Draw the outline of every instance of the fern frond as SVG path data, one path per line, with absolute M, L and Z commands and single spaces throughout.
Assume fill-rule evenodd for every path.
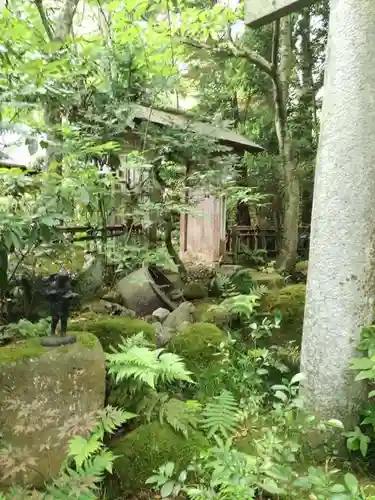
M 131 347 L 150 347 L 153 345 L 144 337 L 144 333 L 142 331 L 130 337 L 126 338 L 122 336 L 121 337 L 121 342 L 117 345 L 117 349 L 115 348 L 111 345 L 109 348 L 113 353 L 117 353 L 119 348 L 122 351 Z
M 157 382 L 171 382 L 175 380 L 185 381 L 193 383 L 190 377 L 191 373 L 186 369 L 182 360 L 178 355 L 170 353 L 165 353 L 163 349 L 156 349 L 152 350 L 146 347 L 133 346 L 129 348 L 123 345 L 118 347 L 122 352 L 106 355 L 110 375 L 114 376 L 116 384 L 126 379 L 133 379 L 149 386 L 154 389 Z
M 69 440 L 68 447 L 68 452 L 69 456 L 74 462 L 77 468 L 81 468 L 85 461 L 92 455 L 98 452 L 104 444 L 96 437 L 92 435 L 88 440 L 81 436 L 75 436 Z
M 109 405 L 102 410 L 98 412 L 99 421 L 94 429 L 93 433 L 98 439 L 103 440 L 105 433 L 111 434 L 119 427 L 129 420 L 138 416 L 133 413 L 125 411 L 119 408 L 115 408 Z
M 137 411 L 143 414 L 147 420 L 147 421 L 151 421 L 154 415 L 159 413 L 160 409 L 162 405 L 166 404 L 170 397 L 168 393 L 162 392 L 158 392 L 154 390 L 151 390 L 146 393 L 137 406 Z
M 180 432 L 187 438 L 188 436 L 189 428 L 196 428 L 198 424 L 198 420 L 197 409 L 183 401 L 174 398 L 170 398 L 165 404 L 161 405 L 159 413 L 160 422 L 164 424 L 164 418 L 167 422 L 175 431 Z
M 99 454 L 85 462 L 82 467 L 75 470 L 67 467 L 54 482 L 52 485 L 47 485 L 47 492 L 51 495 L 54 500 L 65 500 L 71 498 L 89 500 L 95 500 L 98 498 L 96 493 L 98 489 L 98 484 L 103 480 L 105 471 L 112 472 L 112 464 L 116 457 L 109 450 L 102 450 Z
M 165 352 L 159 356 L 159 366 L 160 374 L 159 372 L 160 379 L 164 382 L 172 382 L 176 380 L 180 381 L 184 381 L 194 384 L 193 380 L 190 378 L 191 372 L 187 371 L 184 363 L 181 357 L 173 353 Z
M 249 318 L 254 314 L 254 311 L 259 304 L 259 295 L 255 294 L 249 295 L 238 295 L 225 299 L 219 306 L 232 314 L 242 315 Z
M 19 486 L 15 486 L 6 491 L 6 496 L 0 493 L 0 500 L 45 500 L 46 498 L 45 493 L 38 491 L 34 489 L 30 490 Z
M 199 426 L 208 433 L 207 436 L 209 438 L 217 434 L 221 434 L 226 438 L 227 438 L 236 433 L 238 427 L 240 416 L 240 409 L 233 395 L 228 391 L 224 390 L 219 396 L 215 396 L 212 401 L 207 404 L 203 410 L 202 414 L 202 418 Z

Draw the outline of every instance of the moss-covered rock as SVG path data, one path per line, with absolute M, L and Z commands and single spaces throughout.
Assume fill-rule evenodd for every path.
M 219 307 L 215 307 L 215 305 L 211 305 L 211 307 L 208 307 L 205 312 L 201 314 L 201 321 L 205 323 L 209 323 L 213 324 L 219 328 L 224 328 L 228 326 L 231 320 L 232 316 L 228 309 L 226 310 Z
M 277 288 L 281 287 L 283 283 L 283 279 L 281 275 L 275 271 L 273 272 L 263 272 L 254 270 L 250 272 L 250 275 L 253 280 L 255 284 L 267 286 L 269 288 Z
M 40 344 L 40 338 L 31 338 L 13 343 L 7 344 L 6 346 L 0 347 L 0 364 L 12 363 L 21 360 L 26 360 L 30 358 L 37 358 L 46 353 L 46 349 Z M 95 347 L 97 343 L 97 338 L 92 333 L 81 331 L 69 331 L 69 335 L 77 336 L 77 341 L 82 347 L 89 348 Z M 61 347 L 59 348 L 63 350 L 65 348 Z
M 145 338 L 151 342 L 155 342 L 156 338 L 155 331 L 152 325 L 143 320 L 122 316 L 118 317 L 108 316 L 101 316 L 97 317 L 90 315 L 71 321 L 70 328 L 79 331 L 90 331 L 98 338 L 104 350 L 108 352 L 111 345 L 115 348 L 121 341 L 121 337 L 127 338 L 137 334 L 143 332 Z
M 103 409 L 105 394 L 105 365 L 103 349 L 95 336 L 86 332 L 76 332 L 77 340 L 75 344 L 51 348 L 40 347 L 40 339 L 31 339 L 0 348 L 0 428 L 4 439 L 11 447 L 8 457 L 0 456 L 0 486 L 6 486 L 12 482 L 40 487 L 48 480 L 57 475 L 66 456 L 68 439 L 87 431 L 97 411 Z M 21 470 L 13 477 L 5 478 L 2 473 L 7 472 L 6 466 L 14 459 L 16 463 L 20 460 L 27 464 L 25 470 Z
M 177 354 L 183 358 L 189 370 L 198 374 L 200 370 L 204 369 L 213 362 L 217 362 L 218 358 L 217 355 L 220 345 L 225 339 L 225 335 L 216 325 L 209 323 L 196 323 L 186 327 L 183 331 L 173 338 L 168 345 L 168 349 Z
M 218 299 L 209 298 L 201 301 L 194 301 L 193 303 L 196 309 L 196 317 L 200 323 L 211 323 L 215 325 L 219 328 L 223 328 L 228 325 L 231 317 L 230 313 L 219 308 L 214 306 L 219 306 L 220 300 Z
M 202 299 L 208 296 L 208 287 L 206 283 L 198 281 L 191 281 L 185 285 L 183 289 L 183 295 L 185 299 L 189 301 L 191 300 Z
M 218 302 L 218 299 L 210 298 L 204 298 L 206 299 L 192 301 L 192 302 L 196 309 L 196 316 L 199 322 L 204 322 L 202 319 L 203 316 L 207 311 L 210 308 Z
M 280 310 L 282 317 L 280 330 L 276 330 L 270 341 L 274 343 L 281 344 L 291 340 L 294 340 L 300 343 L 302 336 L 306 288 L 306 284 L 297 284 L 293 285 L 289 285 L 281 289 L 274 289 L 269 291 L 261 297 L 260 313 L 275 313 Z
M 280 288 L 283 284 L 283 278 L 277 271 L 271 270 L 268 272 L 236 265 L 224 265 L 219 269 L 219 273 L 231 279 L 231 280 L 237 289 L 238 293 L 245 294 L 249 293 L 249 288 L 251 284 L 262 285 L 272 288 Z
M 207 440 L 199 432 L 190 432 L 187 440 L 182 434 L 178 434 L 169 425 L 162 425 L 157 421 L 141 426 L 127 435 L 112 442 L 111 447 L 114 454 L 119 456 L 114 463 L 114 471 L 120 483 L 120 488 L 123 494 L 134 494 L 145 487 L 145 481 L 153 475 L 153 471 L 167 462 L 175 463 L 177 470 L 184 468 L 191 462 L 195 455 L 199 455 L 200 451 L 208 446 Z

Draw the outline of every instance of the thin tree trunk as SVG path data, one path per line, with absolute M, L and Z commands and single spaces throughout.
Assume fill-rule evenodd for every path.
M 159 181 L 158 166 L 154 165 L 150 173 L 151 177 L 150 200 L 153 204 L 162 204 L 162 187 Z M 150 249 L 155 249 L 158 243 L 157 232 L 157 225 L 159 220 L 160 220 L 158 208 L 151 208 L 149 214 L 151 223 L 148 232 L 148 240 Z
M 170 256 L 177 267 L 179 274 L 181 278 L 186 278 L 187 274 L 186 268 L 183 262 L 180 258 L 177 252 L 173 246 L 172 238 L 173 228 L 172 217 L 169 213 L 165 218 L 165 228 L 164 239 L 167 250 Z
M 287 109 L 289 98 L 289 89 L 293 64 L 291 21 L 290 16 L 285 16 L 280 22 L 279 44 L 280 62 L 274 82 L 275 123 L 281 160 L 284 183 L 282 239 L 280 253 L 277 263 L 278 268 L 282 270 L 291 270 L 294 266 L 297 257 L 298 241 L 298 234 L 300 203 L 300 189 L 294 147 L 291 132 L 288 126 Z M 277 40 L 274 41 L 274 52 L 276 52 L 275 46 Z
M 359 409 L 365 395 L 365 386 L 358 382 L 354 382 L 354 374 L 348 370 L 349 360 L 356 355 L 356 346 L 362 326 L 372 321 L 375 284 L 375 205 L 374 201 L 375 185 L 375 86 L 375 12 L 373 0 L 332 0 L 329 27 L 328 48 L 319 146 L 316 171 L 311 233 L 311 242 L 302 348 L 301 369 L 307 377 L 302 390 L 308 408 L 318 417 L 340 419 L 346 426 L 352 426 L 357 420 Z
M 311 27 L 310 8 L 305 8 L 302 12 L 299 21 L 300 48 L 299 61 L 299 66 L 301 70 L 302 82 L 299 99 L 299 118 L 300 124 L 302 147 L 303 156 L 310 156 L 315 154 L 314 141 L 314 136 L 316 136 L 318 131 L 318 126 L 316 104 L 313 74 L 313 59 L 311 45 Z
M 280 254 L 277 261 L 278 269 L 282 270 L 291 271 L 294 267 L 296 263 L 299 239 L 300 202 L 300 184 L 297 172 L 296 160 L 291 137 L 286 137 L 284 141 L 282 155 L 284 181 L 283 202 L 283 223 L 281 245 Z
M 61 149 L 62 138 L 61 133 L 62 118 L 60 108 L 60 104 L 55 101 L 51 100 L 44 106 L 44 116 L 47 129 L 48 142 L 47 155 L 47 164 L 49 168 L 55 170 L 60 176 L 62 173 L 62 165 L 63 155 Z M 52 26 L 47 18 L 43 4 L 43 0 L 35 0 L 35 4 L 39 12 L 42 23 L 48 37 L 51 42 L 65 42 L 71 31 L 74 17 L 79 1 L 80 0 L 66 0 L 58 14 L 55 21 Z

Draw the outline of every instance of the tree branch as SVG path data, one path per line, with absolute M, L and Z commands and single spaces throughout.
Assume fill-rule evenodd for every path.
M 45 12 L 43 5 L 42 0 L 35 0 L 35 4 L 37 8 L 43 25 L 45 29 L 47 35 L 50 41 L 54 41 L 54 34 L 51 26 Z
M 272 63 L 275 69 L 277 68 L 278 64 L 279 45 L 280 43 L 280 20 L 276 20 L 274 23 L 273 30 L 272 51 Z
M 207 43 L 192 40 L 186 39 L 182 41 L 186 45 L 197 49 L 206 50 L 216 55 L 220 55 L 228 57 L 236 57 L 245 59 L 253 64 L 268 75 L 273 79 L 275 78 L 275 68 L 268 60 L 256 52 L 246 48 L 239 47 L 231 41 L 228 41 L 223 44 L 215 46 Z

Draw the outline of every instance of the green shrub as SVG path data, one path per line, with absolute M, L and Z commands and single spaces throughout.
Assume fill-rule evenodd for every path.
M 182 434 L 177 433 L 168 425 L 162 425 L 155 421 L 139 427 L 125 436 L 119 438 L 110 445 L 112 452 L 119 457 L 114 464 L 114 472 L 118 479 L 121 492 L 127 495 L 135 494 L 145 488 L 145 481 L 153 475 L 153 471 L 168 461 L 175 463 L 177 469 L 186 467 L 191 461 L 195 455 L 199 455 L 200 451 L 208 446 L 206 438 L 197 431 L 191 431 L 187 440 Z
M 151 342 L 155 342 L 155 331 L 152 325 L 142 320 L 130 318 L 125 316 L 120 316 L 116 317 L 110 316 L 100 316 L 96 318 L 90 316 L 88 317 L 78 318 L 77 320 L 71 322 L 70 327 L 76 331 L 88 331 L 94 334 L 99 340 L 104 350 L 108 352 L 111 345 L 115 347 L 121 342 L 121 337 L 127 338 L 139 333 L 143 332 L 145 338 Z
M 260 313 L 274 313 L 279 310 L 282 315 L 280 329 L 276 330 L 270 341 L 271 343 L 282 344 L 291 340 L 295 340 L 299 343 L 301 343 L 305 302 L 306 284 L 289 285 L 281 289 L 273 289 L 264 294 L 261 299 Z
M 182 357 L 186 364 L 189 370 L 195 373 L 218 359 L 217 356 L 220 344 L 226 339 L 224 333 L 214 324 L 201 322 L 193 324 L 188 326 L 179 334 L 172 339 L 168 345 L 168 349 Z

